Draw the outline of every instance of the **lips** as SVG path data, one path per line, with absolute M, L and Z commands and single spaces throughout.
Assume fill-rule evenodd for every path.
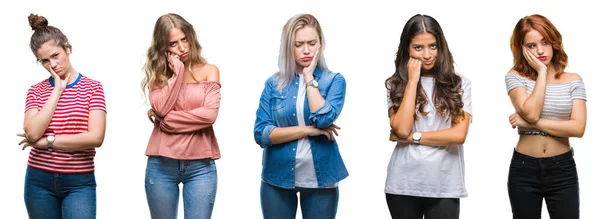
M 537 58 L 541 61 L 546 61 L 547 60 L 547 56 L 541 56 Z
M 433 63 L 433 61 L 426 61 L 424 62 L 423 63 L 423 64 L 428 65 L 432 65 Z
M 186 53 L 181 54 L 180 57 L 183 58 L 187 57 L 188 55 L 187 51 Z
M 306 62 L 307 61 L 312 61 L 312 57 L 304 57 L 302 58 L 301 59 L 301 60 Z

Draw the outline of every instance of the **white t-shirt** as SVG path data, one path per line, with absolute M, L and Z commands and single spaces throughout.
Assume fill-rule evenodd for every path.
M 464 177 L 464 154 L 462 145 L 456 145 L 440 147 L 398 142 L 394 150 L 389 163 L 385 189 L 385 193 L 400 195 L 440 198 L 461 198 L 467 196 L 467 192 Z M 423 87 L 428 99 L 427 105 L 425 106 L 424 111 L 429 112 L 426 116 L 416 112 L 418 119 L 414 121 L 412 132 L 418 131 L 423 132 L 446 129 L 451 127 L 451 119 L 442 118 L 437 112 L 434 105 L 432 95 L 434 87 L 434 78 L 430 77 L 421 77 L 420 82 Z M 471 95 L 471 84 L 469 79 L 464 76 L 460 75 L 462 79 L 462 89 L 464 93 L 462 94 L 463 110 L 472 116 Z M 388 110 L 392 104 L 388 93 Z

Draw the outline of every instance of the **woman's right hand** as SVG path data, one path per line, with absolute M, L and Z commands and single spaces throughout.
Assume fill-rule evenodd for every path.
M 547 74 L 547 66 L 537 58 L 536 59 L 535 55 L 524 46 L 523 45 L 522 51 L 523 49 L 523 55 L 530 66 L 539 74 Z
M 334 139 L 334 133 L 336 137 L 337 136 L 338 136 L 337 130 L 341 129 L 337 125 L 333 124 L 332 125 L 326 128 L 322 129 L 317 128 L 313 126 L 305 126 L 307 129 L 307 135 L 310 136 L 315 136 L 324 135 L 329 139 L 327 140 L 333 141 Z
M 53 81 L 55 85 L 55 89 L 60 89 L 60 91 L 64 91 L 65 90 L 68 83 L 69 79 L 71 75 L 71 72 L 69 71 L 66 76 L 65 79 L 61 79 L 59 75 L 54 72 L 52 68 L 49 68 L 50 73 L 53 79 Z
M 169 66 L 169 67 L 173 72 L 177 72 L 175 67 L 180 63 L 183 65 L 184 64 L 180 61 L 180 57 L 179 56 L 175 54 L 170 52 L 166 52 L 166 56 Z
M 408 75 L 408 80 L 418 82 L 420 78 L 421 69 L 422 65 L 422 61 L 421 60 L 410 57 L 407 65 Z

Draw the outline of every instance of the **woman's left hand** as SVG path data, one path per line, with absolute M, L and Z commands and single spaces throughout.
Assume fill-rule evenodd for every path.
M 315 69 L 318 62 L 320 51 L 321 46 L 320 43 L 317 46 L 316 51 L 312 59 L 311 63 L 308 67 L 304 68 L 302 73 L 305 77 L 305 79 L 307 75 L 310 75 L 312 79 L 312 75 Z
M 26 149 L 28 147 L 43 148 L 47 148 L 47 140 L 46 142 L 45 138 L 40 138 L 38 141 L 34 142 L 29 141 L 26 137 L 26 134 L 24 133 L 20 133 L 16 135 L 23 138 L 19 143 L 20 146 L 22 146 L 22 150 Z
M 531 128 L 531 124 L 526 121 L 517 113 L 514 113 L 509 116 L 509 121 L 513 129 L 517 127 L 526 128 Z

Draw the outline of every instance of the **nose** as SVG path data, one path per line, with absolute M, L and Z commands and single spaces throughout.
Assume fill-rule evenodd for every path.
M 544 53 L 543 49 L 541 45 L 538 45 L 536 48 L 536 53 L 537 51 L 538 55 L 542 55 Z
M 308 45 L 309 44 L 304 44 L 302 52 L 304 53 L 302 54 L 309 54 L 310 52 Z
M 58 61 L 56 60 L 50 59 L 49 62 L 49 66 L 52 68 L 56 68 L 54 67 L 58 66 Z
M 422 56 L 424 60 L 429 60 L 431 57 L 431 51 L 428 49 L 424 49 L 423 56 Z
M 181 51 L 179 52 L 183 52 L 181 53 L 185 52 L 185 47 L 183 43 L 179 43 L 181 44 L 178 44 L 178 49 Z

